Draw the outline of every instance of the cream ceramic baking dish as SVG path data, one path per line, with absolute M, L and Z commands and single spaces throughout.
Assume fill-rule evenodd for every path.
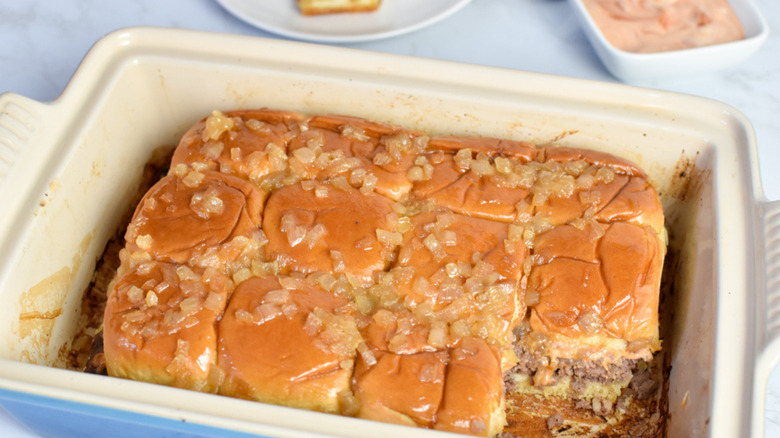
M 154 148 L 174 144 L 189 125 L 210 110 L 269 106 L 306 112 L 351 114 L 437 133 L 495 136 L 604 150 L 635 161 L 648 170 L 664 201 L 677 269 L 664 305 L 671 320 L 663 342 L 670 355 L 668 436 L 762 436 L 765 383 L 780 354 L 780 203 L 767 203 L 760 188 L 754 133 L 748 121 L 730 106 L 699 98 L 623 86 L 289 42 L 142 27 L 119 31 L 104 38 L 90 51 L 60 99 L 44 104 L 11 93 L 0 96 L 0 399 L 1 405 L 33 430 L 45 436 L 149 436 L 381 436 L 437 436 L 434 432 L 292 409 L 60 369 L 51 366 L 74 333 L 83 293 L 107 239 L 113 234 Z

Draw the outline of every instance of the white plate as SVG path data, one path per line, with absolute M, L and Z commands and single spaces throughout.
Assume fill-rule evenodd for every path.
M 366 13 L 331 14 L 318 16 L 302 16 L 294 0 L 216 0 L 229 12 L 250 24 L 267 31 L 280 35 L 297 39 L 322 42 L 355 42 L 373 40 L 395 36 L 414 31 L 433 24 L 449 16 L 468 4 L 472 0 L 384 0 L 378 11 Z

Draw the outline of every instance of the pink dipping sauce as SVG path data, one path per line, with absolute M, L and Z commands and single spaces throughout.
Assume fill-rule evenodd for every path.
M 742 26 L 727 0 L 583 0 L 590 14 L 609 42 L 619 49 L 630 52 L 645 53 L 677 50 L 729 42 L 744 39 L 744 32 Z

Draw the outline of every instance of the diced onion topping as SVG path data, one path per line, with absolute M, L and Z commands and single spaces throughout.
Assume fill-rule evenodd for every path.
M 385 245 L 394 247 L 401 244 L 403 240 L 403 237 L 401 233 L 380 229 L 376 230 L 377 239 Z
M 447 338 L 448 330 L 443 327 L 435 327 L 430 330 L 427 341 L 428 341 L 428 344 L 435 348 L 439 349 L 445 347 L 447 343 Z
M 357 350 L 366 365 L 370 367 L 377 363 L 377 359 L 373 353 L 364 342 L 360 342 L 357 346 Z
M 253 314 L 255 321 L 262 324 L 275 318 L 282 315 L 282 311 L 281 307 L 276 304 L 266 303 L 262 303 L 254 309 Z
M 208 141 L 201 147 L 201 152 L 208 158 L 215 160 L 219 158 L 224 148 L 224 144 L 220 141 Z
M 288 302 L 290 298 L 290 292 L 286 289 L 278 289 L 267 292 L 263 299 L 263 302 L 280 306 Z
M 205 126 L 202 132 L 202 139 L 204 142 L 210 140 L 217 140 L 221 137 L 223 133 L 227 132 L 236 128 L 236 121 L 219 111 L 213 111 L 211 115 L 206 119 Z
M 157 306 L 158 302 L 158 298 L 157 294 L 153 291 L 151 290 L 147 292 L 145 299 L 145 304 L 149 307 L 153 307 Z
M 183 184 L 190 188 L 194 188 L 199 186 L 202 182 L 205 176 L 203 173 L 194 170 L 187 173 L 182 179 Z
M 144 300 L 144 294 L 143 290 L 134 285 L 127 289 L 127 297 L 130 302 L 136 305 L 140 303 Z
M 225 298 L 223 295 L 213 292 L 209 292 L 209 293 L 204 303 L 204 308 L 211 311 L 215 312 L 219 312 L 223 309 L 225 302 Z
M 314 150 L 307 147 L 297 149 L 292 152 L 293 157 L 294 157 L 302 163 L 307 165 L 313 163 L 317 156 Z
M 217 192 L 213 187 L 209 187 L 207 190 L 198 192 L 193 195 L 190 202 L 190 208 L 202 219 L 207 220 L 216 215 L 221 215 L 225 210 L 225 206 L 223 201 L 219 196 Z
M 152 249 L 153 243 L 153 239 L 151 235 L 141 235 L 136 238 L 135 242 L 138 247 L 144 251 L 148 251 Z

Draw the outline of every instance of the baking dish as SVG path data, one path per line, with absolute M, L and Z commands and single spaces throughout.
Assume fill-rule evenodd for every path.
M 760 187 L 754 134 L 749 122 L 730 106 L 704 99 L 625 86 L 298 43 L 166 29 L 134 28 L 112 33 L 94 45 L 59 100 L 46 104 L 9 93 L 0 97 L 0 276 L 0 405 L 37 433 L 47 436 L 89 436 L 108 430 L 115 436 L 322 436 L 437 436 L 435 432 L 291 409 L 60 369 L 51 366 L 73 334 L 79 317 L 81 297 L 107 240 L 115 231 L 153 149 L 175 144 L 188 125 L 211 110 L 268 106 L 305 112 L 350 114 L 440 134 L 495 136 L 603 150 L 635 161 L 646 169 L 664 199 L 673 246 L 680 268 L 667 304 L 672 321 L 664 343 L 671 355 L 668 436 L 762 436 L 765 383 L 780 354 L 780 281 L 780 202 L 766 202 Z
M 651 53 L 633 53 L 619 49 L 608 41 L 590 14 L 583 0 L 571 0 L 570 2 L 588 39 L 607 70 L 620 80 L 631 83 L 650 80 L 704 74 L 732 67 L 742 62 L 755 53 L 769 36 L 769 26 L 760 11 L 752 0 L 728 0 L 745 32 L 745 39 L 727 43 L 681 50 Z

